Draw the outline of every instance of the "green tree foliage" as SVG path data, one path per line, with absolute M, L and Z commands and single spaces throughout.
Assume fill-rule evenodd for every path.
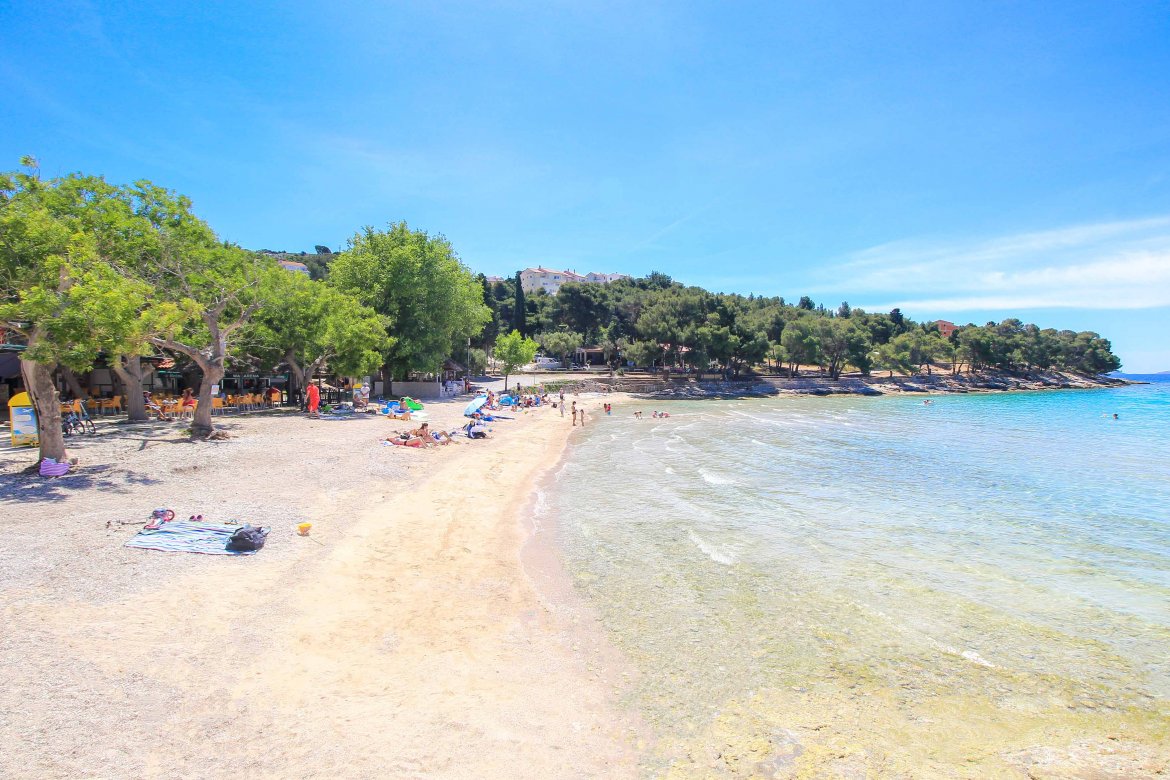
M 560 360 L 563 367 L 567 367 L 570 361 L 568 357 L 583 345 L 583 339 L 581 334 L 566 330 L 538 334 L 535 339 L 546 352 L 557 356 Z
M 474 343 L 481 347 L 492 345 L 501 331 L 502 324 L 497 301 L 493 293 L 493 285 L 489 283 L 483 274 L 478 274 L 477 279 L 481 288 L 481 295 L 484 306 L 488 309 L 490 317 L 480 334 L 472 339 Z
M 662 357 L 663 351 L 658 345 L 652 342 L 651 341 L 634 341 L 628 344 L 624 352 L 625 357 L 636 366 L 652 366 L 656 360 Z
M 306 254 L 297 258 L 304 263 L 309 271 L 310 278 L 314 280 L 324 280 L 328 278 L 331 264 L 337 255 L 331 252 L 327 247 L 317 246 L 317 254 Z
M 519 271 L 515 274 L 513 291 L 514 297 L 512 311 L 512 318 L 511 323 L 513 330 L 517 331 L 523 335 L 527 335 L 528 331 L 527 314 L 527 306 L 525 298 L 525 293 L 522 286 L 521 274 Z
M 390 379 L 406 380 L 412 372 L 432 372 L 438 369 L 455 343 L 478 334 L 491 318 L 491 311 L 483 302 L 482 286 L 462 263 L 446 238 L 407 228 L 406 222 L 399 222 L 382 231 L 367 228 L 355 235 L 346 251 L 337 256 L 331 265 L 329 283 L 368 306 L 383 317 L 393 338 L 384 351 L 385 366 Z
M 22 378 L 36 408 L 41 458 L 63 459 L 66 453 L 61 428 L 60 399 L 51 373 L 58 365 L 81 371 L 89 369 L 105 345 L 122 343 L 132 333 L 147 292 L 143 286 L 122 276 L 100 257 L 98 243 L 69 204 L 83 179 L 77 176 L 41 181 L 33 160 L 25 158 L 29 170 L 0 175 L 0 322 L 27 338 L 27 348 L 21 355 Z
M 539 346 L 535 340 L 524 336 L 516 329 L 497 339 L 494 352 L 494 357 L 503 367 L 505 378 L 505 392 L 507 389 L 509 376 L 517 368 L 533 361 Z
M 267 355 L 266 367 L 274 368 L 282 362 L 288 366 L 294 377 L 296 388 L 303 388 L 326 364 L 332 372 L 344 376 L 361 376 L 377 371 L 382 364 L 382 357 L 394 339 L 387 334 L 385 322 L 376 312 L 345 293 L 325 283 L 277 268 L 270 271 L 262 282 L 261 299 L 273 303 L 258 311 L 251 333 L 255 346 Z
M 814 319 L 810 316 L 804 316 L 790 322 L 783 332 L 781 343 L 789 363 L 789 376 L 796 376 L 799 372 L 800 365 L 814 364 L 819 360 L 820 350 L 814 323 Z
M 471 348 L 468 352 L 466 356 L 468 364 L 467 368 L 470 375 L 481 375 L 486 371 L 488 360 L 487 354 L 484 349 L 476 348 Z
M 552 312 L 557 324 L 566 326 L 570 331 L 582 334 L 583 338 L 591 343 L 599 341 L 603 329 L 608 325 L 613 304 L 609 285 L 577 283 L 567 283 L 561 287 L 553 299 L 554 303 Z
M 147 278 L 152 282 L 156 294 L 165 301 L 158 306 L 163 312 L 159 334 L 149 339 L 154 345 L 184 355 L 198 366 L 202 374 L 197 406 L 192 425 L 192 436 L 201 437 L 212 434 L 212 386 L 220 384 L 225 374 L 229 358 L 236 352 L 245 333 L 244 328 L 266 302 L 260 297 L 261 281 L 265 273 L 279 268 L 272 260 L 234 246 L 217 244 L 208 227 L 206 242 L 187 244 L 181 251 L 165 254 L 158 266 L 148 270 Z
M 836 318 L 819 318 L 816 323 L 814 332 L 818 345 L 821 362 L 832 379 L 838 379 L 847 363 L 851 363 L 867 373 L 869 369 L 869 357 L 872 347 L 867 334 L 850 319 Z

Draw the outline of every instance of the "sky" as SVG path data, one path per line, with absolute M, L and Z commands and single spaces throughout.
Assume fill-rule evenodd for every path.
M 766 2 L 299 2 L 173 2 L 4 0 L 0 13 L 0 169 L 13 169 L 25 153 L 38 157 L 44 176 L 82 171 L 120 182 L 148 179 L 187 195 L 220 236 L 248 247 L 312 252 L 317 243 L 340 249 L 361 227 L 399 221 L 447 237 L 473 271 L 504 276 L 531 265 L 642 275 L 656 270 L 715 291 L 766 294 L 886 311 L 896 305 L 915 319 L 981 323 L 1013 316 L 1048 327 L 1094 330 L 1111 339 L 1130 373 L 1170 370 L 1170 9 L 1166 2 Z

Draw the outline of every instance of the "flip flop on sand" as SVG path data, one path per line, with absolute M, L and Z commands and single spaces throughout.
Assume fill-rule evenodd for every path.
M 152 511 L 150 520 L 143 527 L 149 530 L 156 530 L 164 523 L 169 522 L 174 519 L 175 514 L 173 510 L 167 509 L 157 509 Z

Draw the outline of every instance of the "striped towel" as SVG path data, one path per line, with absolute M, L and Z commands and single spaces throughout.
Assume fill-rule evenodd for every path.
M 184 521 L 175 521 L 163 524 L 155 530 L 144 529 L 125 543 L 126 547 L 131 547 L 164 551 L 185 552 L 219 555 L 253 555 L 257 550 L 237 551 L 226 549 L 226 544 L 233 533 L 242 526 Z

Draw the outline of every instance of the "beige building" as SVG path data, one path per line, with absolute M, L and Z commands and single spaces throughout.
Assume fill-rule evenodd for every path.
M 533 268 L 528 268 L 520 272 L 521 286 L 525 293 L 531 293 L 543 288 L 549 295 L 555 295 L 562 285 L 567 282 L 604 284 L 628 277 L 622 274 L 602 274 L 593 272 L 583 275 L 567 270 L 560 270 L 550 269 L 540 266 Z

